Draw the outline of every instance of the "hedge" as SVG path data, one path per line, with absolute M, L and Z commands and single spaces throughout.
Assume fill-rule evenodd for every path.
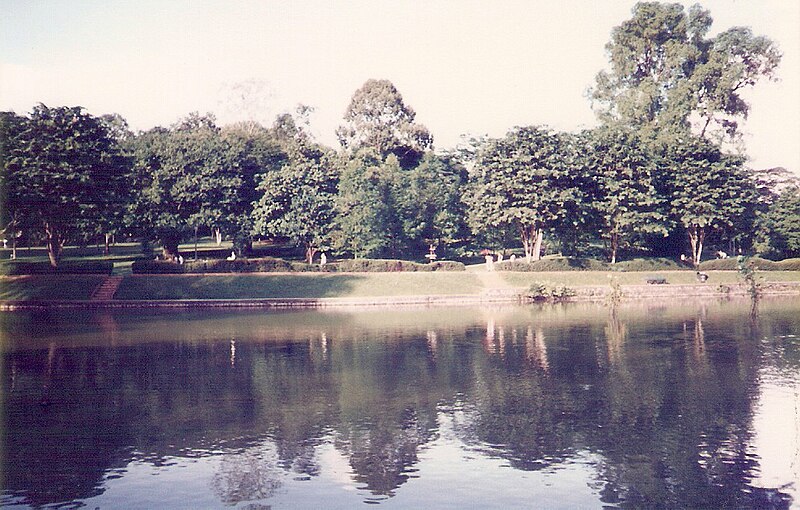
M 748 263 L 752 263 L 757 270 L 770 271 L 800 271 L 800 258 L 787 259 L 780 261 L 773 261 L 757 257 L 748 258 Z M 738 261 L 736 257 L 731 257 L 724 259 L 718 259 L 701 262 L 700 267 L 701 270 L 738 270 Z
M 56 269 L 51 265 L 49 261 L 40 261 L 36 262 L 24 261 L 7 261 L 0 265 L 0 274 L 11 275 L 56 274 L 98 274 L 111 275 L 113 268 L 113 261 L 91 260 L 86 261 L 76 260 L 69 261 L 61 261 Z
M 609 270 L 609 264 L 593 259 L 561 257 L 544 258 L 530 263 L 518 259 L 514 261 L 506 260 L 494 264 L 495 270 L 506 271 L 535 272 L 579 271 L 586 270 Z
M 463 263 L 452 261 L 441 261 L 430 264 L 422 264 L 414 262 L 397 260 L 363 259 L 352 259 L 333 262 L 321 267 L 316 264 L 308 264 L 301 262 L 292 262 L 281 259 L 268 257 L 262 258 L 227 260 L 207 260 L 187 261 L 183 264 L 166 261 L 146 260 L 133 262 L 132 273 L 142 274 L 252 273 L 257 272 L 357 272 L 440 271 L 464 271 L 465 267 Z
M 439 261 L 431 263 L 420 263 L 408 261 L 387 259 L 348 259 L 327 264 L 321 269 L 327 272 L 421 272 L 444 271 L 465 271 L 465 267 L 463 263 L 454 261 Z

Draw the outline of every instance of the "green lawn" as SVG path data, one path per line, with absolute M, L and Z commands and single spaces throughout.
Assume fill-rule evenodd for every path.
M 32 275 L 29 276 L 0 277 L 0 300 L 88 300 L 95 288 L 106 278 L 101 275 Z
M 133 276 L 125 278 L 115 296 L 116 299 L 213 299 L 354 297 L 407 295 L 450 295 L 478 293 L 483 289 L 476 275 L 462 272 L 443 273 L 402 273 L 315 274 L 279 275 L 257 274 L 215 275 L 163 275 Z
M 691 271 L 616 272 L 590 271 L 563 271 L 561 272 L 497 272 L 512 287 L 528 287 L 534 282 L 549 284 L 564 285 L 571 287 L 577 287 L 585 285 L 609 285 L 611 278 L 616 278 L 621 285 L 636 285 L 645 284 L 647 278 L 653 276 L 666 278 L 668 284 L 698 284 L 695 272 Z M 742 279 L 736 271 L 707 271 L 709 278 L 706 284 L 728 284 L 741 283 Z M 757 274 L 767 282 L 774 281 L 800 281 L 800 272 L 794 271 L 761 271 Z

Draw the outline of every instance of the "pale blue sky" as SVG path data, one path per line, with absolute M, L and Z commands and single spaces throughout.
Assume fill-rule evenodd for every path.
M 390 78 L 434 136 L 437 148 L 453 147 L 462 133 L 502 135 L 515 125 L 545 124 L 564 131 L 596 124 L 585 94 L 597 72 L 607 64 L 604 49 L 612 28 L 629 17 L 634 1 L 600 0 L 534 1 L 463 0 L 413 1 L 112 1 L 106 0 L 56 1 L 0 0 L 0 109 L 26 113 L 37 103 L 84 106 L 93 114 L 120 112 L 136 130 L 170 124 L 191 111 L 213 111 L 222 123 L 249 117 L 269 124 L 276 114 L 302 103 L 316 107 L 311 127 L 321 141 L 335 145 L 334 132 L 354 91 L 369 78 Z M 777 41 L 784 56 L 779 83 L 760 83 L 750 94 L 752 113 L 743 130 L 754 168 L 784 166 L 800 174 L 800 3 L 796 0 L 712 0 L 699 3 L 712 11 L 715 32 L 742 24 Z M 235 100 L 235 84 L 245 82 L 257 93 L 245 112 Z

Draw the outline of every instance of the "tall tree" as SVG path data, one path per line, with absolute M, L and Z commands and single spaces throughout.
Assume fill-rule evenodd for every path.
M 528 261 L 539 259 L 544 231 L 567 219 L 571 210 L 577 209 L 581 200 L 580 189 L 574 185 L 573 149 L 568 136 L 537 127 L 527 127 L 514 129 L 503 139 L 489 141 L 478 153 L 464 199 L 468 207 L 468 219 L 470 226 L 476 233 L 487 230 L 512 228 L 517 231 Z
M 158 128 L 139 135 L 134 142 L 136 162 L 136 178 L 142 188 L 131 208 L 129 220 L 132 226 L 139 226 L 145 236 L 160 240 L 167 258 L 177 254 L 178 244 L 200 228 L 225 228 L 234 234 L 234 243 L 238 251 L 246 250 L 251 230 L 251 205 L 255 198 L 255 175 L 264 171 L 259 165 L 262 161 L 244 133 L 222 132 L 216 126 L 212 117 L 203 117 L 193 114 L 167 130 Z
M 356 258 L 389 255 L 397 255 L 402 242 L 402 226 L 397 215 L 396 200 L 401 170 L 397 158 L 391 155 L 384 161 L 374 149 L 361 149 L 344 163 L 339 185 L 339 190 L 336 200 L 336 221 L 335 246 L 339 251 L 352 254 Z
M 8 203 L 16 209 L 10 212 L 10 216 L 26 215 L 26 222 L 39 224 L 45 234 L 51 266 L 58 267 L 65 241 L 76 236 L 82 226 L 99 223 L 108 210 L 120 204 L 120 184 L 126 169 L 116 144 L 101 120 L 84 112 L 82 107 L 61 107 L 51 108 L 39 103 L 9 142 L 11 146 L 6 163 L 7 186 L 15 191 L 14 199 Z
M 782 57 L 772 41 L 765 37 L 753 35 L 749 29 L 738 27 L 725 31 L 713 38 L 705 37 L 713 23 L 710 13 L 696 4 L 685 13 L 683 6 L 677 3 L 639 2 L 633 7 L 633 17 L 612 30 L 611 40 L 606 47 L 610 62 L 610 70 L 598 73 L 591 95 L 602 120 L 656 132 L 686 133 L 694 120 L 700 136 L 706 136 L 711 123 L 721 126 L 723 135 L 731 137 L 736 134 L 738 117 L 747 117 L 748 106 L 741 96 L 742 92 L 763 77 L 772 78 Z
M 764 253 L 781 257 L 800 257 L 800 186 L 787 186 L 759 221 L 759 249 Z
M 668 232 L 666 200 L 655 189 L 653 175 L 656 169 L 651 162 L 652 156 L 634 133 L 627 130 L 601 128 L 583 135 L 582 153 L 587 172 L 595 178 L 599 186 L 591 204 L 599 215 L 601 236 L 609 243 L 611 264 L 615 263 L 619 249 L 628 246 L 636 237 L 645 234 L 661 234 L 666 236 Z
M 403 234 L 407 249 L 413 253 L 427 252 L 429 245 L 442 246 L 446 251 L 465 237 L 466 224 L 464 207 L 460 200 L 462 188 L 466 181 L 466 171 L 461 163 L 452 155 L 437 155 L 428 151 L 418 166 L 401 174 L 401 181 L 396 201 L 403 228 Z
M 405 104 L 401 95 L 390 81 L 370 79 L 359 89 L 354 94 L 344 116 L 345 123 L 337 129 L 337 135 L 342 146 L 353 154 L 362 148 L 373 148 L 385 159 L 390 154 L 394 154 L 398 159 L 402 168 L 406 169 L 415 167 L 419 162 L 424 152 L 432 146 L 432 138 L 428 130 L 423 126 L 414 122 L 416 115 L 414 109 Z
M 263 235 L 285 236 L 304 248 L 306 261 L 311 264 L 317 251 L 329 249 L 331 244 L 331 233 L 334 223 L 334 207 L 338 184 L 338 173 L 332 154 L 317 145 L 304 140 L 299 140 L 289 152 L 288 161 L 280 170 L 263 173 L 258 189 L 262 194 L 254 205 L 253 216 L 255 221 L 254 228 L 257 233 Z
M 671 177 L 672 195 L 671 201 L 672 214 L 686 230 L 691 248 L 692 261 L 696 265 L 700 263 L 706 236 L 711 232 L 729 229 L 748 229 L 741 222 L 758 201 L 755 178 L 743 165 L 742 157 L 726 155 L 716 146 L 704 140 L 691 138 L 676 140 L 666 146 L 663 163 Z

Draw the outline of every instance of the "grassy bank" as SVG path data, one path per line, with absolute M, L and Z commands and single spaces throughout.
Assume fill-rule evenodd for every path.
M 32 275 L 30 276 L 18 276 L 0 277 L 0 300 L 88 300 L 95 288 L 106 278 L 101 275 Z
M 578 287 L 586 285 L 600 286 L 609 285 L 613 276 L 621 285 L 638 285 L 645 284 L 648 277 L 654 276 L 666 278 L 668 284 L 694 284 L 698 283 L 695 272 L 689 271 L 619 272 L 589 271 L 563 271 L 559 272 L 497 272 L 505 282 L 514 287 L 528 287 L 534 282 L 556 285 L 565 285 L 569 287 Z M 743 282 L 741 276 L 735 271 L 705 271 L 709 278 L 705 285 L 734 284 Z M 800 271 L 766 271 L 757 273 L 759 277 L 763 277 L 766 282 L 800 281 Z
M 527 289 L 535 282 L 553 286 L 563 285 L 575 289 L 585 286 L 609 286 L 612 275 L 622 285 L 643 285 L 648 276 L 665 277 L 669 285 L 697 284 L 694 271 L 658 271 L 650 273 L 612 273 L 601 271 L 525 272 L 497 272 L 488 274 L 476 267 L 467 272 L 421 273 L 360 273 L 330 274 L 320 273 L 278 274 L 182 275 L 135 275 L 125 277 L 114 298 L 124 300 L 304 298 L 354 298 L 363 297 L 475 295 L 494 288 L 508 288 Z M 35 275 L 0 277 L 0 300 L 37 300 L 88 299 L 104 277 L 99 275 Z M 741 277 L 734 271 L 709 271 L 708 287 L 741 283 Z M 758 273 L 767 282 L 800 282 L 800 271 L 771 271 Z
M 185 275 L 154 275 L 125 277 L 114 298 L 127 300 L 148 299 L 228 299 L 251 298 L 312 298 L 427 295 L 451 295 L 479 293 L 482 289 L 479 279 L 475 274 L 459 273 L 411 273 L 285 274 Z

